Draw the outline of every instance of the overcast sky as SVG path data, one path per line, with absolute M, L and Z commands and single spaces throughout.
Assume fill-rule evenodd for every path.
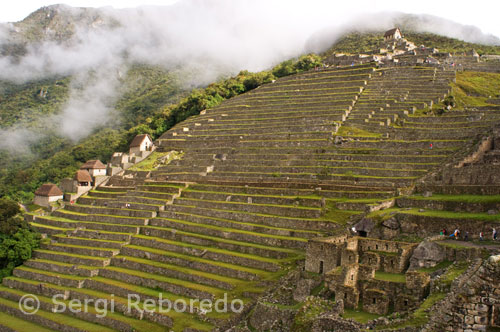
M 268 0 L 275 6 L 282 6 L 286 14 L 307 15 L 309 19 L 314 16 L 323 19 L 332 11 L 341 12 L 348 16 L 364 13 L 387 11 L 398 11 L 416 14 L 430 14 L 449 19 L 459 23 L 477 26 L 484 32 L 500 37 L 500 25 L 497 20 L 500 12 L 500 0 L 488 0 L 467 2 L 432 0 L 409 1 L 401 0 L 366 0 L 348 1 L 318 0 Z M 169 5 L 180 0 L 63 0 L 59 2 L 51 0 L 23 0 L 19 1 L 0 1 L 0 22 L 13 22 L 21 20 L 32 12 L 43 6 L 61 2 L 71 6 L 84 7 L 96 7 L 111 6 L 117 8 L 124 8 L 137 7 L 143 5 Z

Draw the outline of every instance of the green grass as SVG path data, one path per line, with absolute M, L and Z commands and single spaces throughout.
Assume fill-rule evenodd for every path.
M 330 221 L 343 225 L 347 224 L 351 216 L 363 213 L 360 211 L 341 210 L 335 207 L 335 201 L 329 200 L 328 199 L 325 211 L 321 218 L 323 220 Z
M 439 201 L 459 202 L 472 203 L 500 203 L 500 195 L 466 195 L 468 194 L 452 195 L 434 194 L 429 197 L 424 197 L 420 195 L 413 196 L 407 197 L 410 199 L 420 200 Z
M 434 293 L 427 297 L 421 305 L 406 321 L 399 323 L 392 324 L 388 326 L 382 326 L 375 329 L 380 330 L 380 329 L 387 330 L 395 330 L 406 327 L 419 327 L 427 323 L 429 318 L 429 313 L 426 311 L 429 309 L 437 302 L 443 299 L 447 295 L 443 293 Z
M 433 267 L 425 268 L 419 268 L 418 270 L 419 272 L 432 273 L 438 270 L 447 268 L 448 267 L 454 262 L 450 261 L 447 261 L 447 260 L 437 264 Z
M 341 126 L 337 132 L 336 135 L 345 136 L 368 137 L 378 138 L 382 136 L 382 134 L 378 133 L 374 133 L 358 128 L 355 127 Z
M 153 171 L 161 165 L 165 165 L 169 164 L 172 160 L 178 160 L 182 158 L 183 154 L 176 151 L 165 152 L 161 152 L 153 151 L 147 158 L 133 166 L 128 169 L 131 171 Z M 167 156 L 168 154 L 168 158 L 162 163 L 158 160 L 161 158 Z
M 32 323 L 2 312 L 0 312 L 0 324 L 16 331 L 26 331 L 49 332 L 53 332 L 53 330 L 48 329 L 38 324 Z
M 444 274 L 440 280 L 440 282 L 444 283 L 446 285 L 451 285 L 452 282 L 461 275 L 467 270 L 469 266 L 469 262 L 465 261 L 459 261 L 461 262 L 457 262 L 449 268 L 445 274 Z
M 368 322 L 381 316 L 377 314 L 374 314 L 360 310 L 354 309 L 344 309 L 344 314 L 341 316 L 346 319 L 352 319 L 358 322 L 364 324 Z
M 464 72 L 458 72 L 456 83 L 452 83 L 452 94 L 455 99 L 456 105 L 458 108 L 469 107 L 478 107 L 490 105 L 488 101 L 489 97 L 498 98 L 500 89 L 500 74 L 496 73 Z
M 111 332 L 115 330 L 113 330 L 104 326 L 91 323 L 78 319 L 69 316 L 45 311 L 42 310 L 38 310 L 37 315 L 43 318 L 66 325 L 74 327 L 85 331 L 92 332 Z M 0 298 L 0 303 L 6 306 L 10 307 L 14 309 L 18 309 L 18 303 Z
M 405 283 L 406 281 L 405 274 L 401 274 L 389 273 L 380 271 L 376 271 L 375 274 L 375 279 L 378 280 L 393 282 L 400 283 Z
M 423 216 L 444 218 L 451 219 L 471 219 L 487 221 L 494 222 L 500 222 L 499 218 L 500 219 L 498 215 L 490 215 L 486 213 L 480 213 L 458 212 L 446 211 L 430 210 L 426 210 L 422 212 L 415 208 L 416 209 L 404 210 L 399 210 L 398 213 L 406 214 L 419 215 Z

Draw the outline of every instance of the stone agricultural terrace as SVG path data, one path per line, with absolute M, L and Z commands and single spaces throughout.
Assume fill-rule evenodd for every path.
M 155 141 L 156 153 L 181 152 L 183 157 L 154 169 L 119 173 L 77 200 L 49 214 L 27 216 L 32 226 L 48 237 L 29 261 L 14 270 L 14 275 L 3 279 L 0 291 L 1 330 L 22 331 L 223 331 L 241 321 L 243 327 L 232 331 L 265 331 L 245 321 L 265 305 L 270 308 L 259 320 L 271 331 L 286 331 L 286 319 L 304 299 L 320 294 L 343 305 L 335 314 L 321 316 L 314 324 L 318 331 L 341 331 L 335 327 L 344 326 L 343 331 L 359 331 L 371 327 L 395 331 L 421 331 L 427 323 L 427 331 L 482 331 L 500 325 L 499 308 L 498 259 L 483 263 L 483 248 L 462 246 L 439 234 L 442 229 L 468 231 L 469 240 L 477 239 L 480 229 L 490 236 L 492 227 L 499 226 L 500 186 L 498 155 L 500 143 L 494 129 L 500 122 L 500 107 L 453 109 L 438 116 L 429 111 L 447 97 L 456 78 L 455 66 L 429 64 L 388 66 L 370 62 L 360 65 L 324 68 L 286 77 L 226 101 L 176 125 Z M 205 312 L 196 306 L 192 312 L 150 312 L 143 310 L 146 299 L 156 299 L 161 295 L 169 300 L 242 299 L 245 308 L 241 314 Z M 113 294 L 116 304 L 115 312 L 100 319 L 96 313 L 54 313 L 50 297 L 61 293 L 66 304 L 73 299 L 109 299 Z M 445 328 L 438 319 L 413 322 L 413 311 L 420 312 L 451 296 Z M 305 292 L 301 301 L 270 301 L 293 272 L 303 280 L 287 289 Z M 452 281 L 466 270 L 470 277 L 483 280 L 475 284 L 463 280 L 472 290 L 464 294 L 469 302 L 461 302 L 458 295 L 446 295 L 459 287 Z M 17 301 L 26 293 L 39 295 L 41 308 L 35 315 L 23 315 Z M 142 309 L 126 312 L 127 294 L 139 294 Z M 399 324 L 375 317 L 389 315 L 401 311 Z M 372 312 L 371 320 L 349 320 L 357 311 L 360 316 Z M 487 168 L 491 176 L 486 180 L 477 173 Z M 481 141 L 490 139 L 491 145 L 481 146 Z

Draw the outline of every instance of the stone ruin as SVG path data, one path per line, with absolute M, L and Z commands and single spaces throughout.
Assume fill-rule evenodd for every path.
M 408 271 L 411 255 L 418 244 L 358 237 L 348 237 L 344 235 L 311 240 L 308 244 L 306 255 L 306 271 L 324 274 L 326 283 L 337 300 L 343 300 L 345 308 L 357 308 L 361 302 L 364 311 L 384 315 L 389 312 L 389 308 L 393 307 L 395 311 L 405 311 L 417 307 L 428 293 L 430 279 L 426 275 L 413 271 Z M 377 279 L 376 274 L 380 272 L 403 275 L 406 282 Z

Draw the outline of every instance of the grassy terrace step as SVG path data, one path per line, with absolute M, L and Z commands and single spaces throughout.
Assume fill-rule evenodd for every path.
M 137 186 L 136 190 L 146 192 L 144 191 L 161 192 L 174 194 L 178 194 L 181 188 L 177 186 L 164 185 L 160 185 L 153 182 L 149 182 L 142 185 Z
M 268 276 L 262 271 L 277 272 L 280 268 L 280 264 L 289 260 L 285 258 L 278 259 L 265 257 L 212 247 L 210 247 L 148 236 L 138 235 L 132 239 L 131 244 L 125 250 L 142 246 L 143 252 L 137 252 L 143 256 L 147 252 L 152 252 L 157 254 L 161 257 L 173 253 L 185 255 L 183 256 L 175 256 L 182 261 L 183 265 L 185 260 L 206 264 L 201 268 L 206 271 L 214 271 L 218 273 L 223 273 L 218 269 L 211 268 L 212 265 L 233 271 L 237 271 L 236 275 L 232 272 L 228 275 L 234 275 L 240 279 L 254 280 L 257 275 L 261 277 Z M 195 268 L 192 263 L 189 268 Z
M 126 206 L 126 203 L 130 205 L 129 209 L 134 210 L 142 210 L 147 211 L 156 212 L 162 209 L 164 204 L 147 204 L 138 202 L 134 202 L 129 196 L 120 196 L 112 200 L 105 198 L 98 198 L 86 196 L 83 196 L 78 199 L 78 203 L 84 205 L 100 206 L 104 206 L 110 208 L 122 208 Z
M 134 194 L 130 194 L 126 196 L 121 196 L 116 199 L 116 201 L 124 206 L 124 204 L 129 203 L 133 209 L 134 205 L 133 204 L 137 205 L 140 204 L 147 206 L 151 206 L 158 207 L 158 210 L 161 210 L 162 208 L 170 199 L 154 198 L 142 196 L 137 196 Z
M 67 211 L 84 214 L 94 214 L 116 216 L 122 217 L 145 218 L 150 218 L 154 216 L 155 212 L 153 211 L 135 210 L 131 208 L 118 208 L 95 206 L 80 204 L 80 202 L 77 204 L 69 205 L 65 206 L 64 210 Z
M 316 173 L 282 173 L 274 172 L 270 173 L 250 172 L 223 172 L 215 171 L 210 173 L 210 177 L 231 177 L 242 178 L 249 177 L 253 178 L 272 177 L 294 179 L 312 179 L 319 178 L 325 181 L 348 179 L 356 178 L 357 182 L 378 180 L 386 182 L 395 183 L 399 185 L 403 185 L 417 179 L 418 175 L 408 175 L 404 173 L 400 176 L 391 176 L 395 171 L 390 169 L 370 172 L 371 175 L 355 173 L 346 168 L 344 173 L 336 173 L 324 175 Z M 362 168 L 357 171 L 364 173 L 369 171 L 368 170 Z M 170 175 L 180 174 L 178 173 L 170 173 Z M 425 172 L 422 172 L 421 176 L 425 175 Z
M 256 223 L 246 223 L 222 218 L 208 217 L 201 215 L 171 211 L 165 211 L 158 217 L 162 218 L 186 220 L 187 221 L 204 224 L 231 228 L 271 235 L 292 236 L 296 236 L 304 238 L 311 238 L 321 236 L 320 232 L 308 230 L 303 230 L 295 228 L 283 228 L 263 225 Z
M 184 300 L 188 304 L 190 299 L 186 297 L 165 292 L 161 292 L 148 288 L 135 285 L 117 280 L 110 279 L 102 277 L 94 277 L 89 283 L 89 289 L 92 290 L 114 294 L 126 298 L 130 294 L 137 294 L 142 301 L 149 299 L 156 301 L 158 301 L 161 293 L 162 299 L 168 299 L 173 303 L 177 300 Z M 174 310 L 169 310 L 168 315 L 173 319 L 174 325 L 172 329 L 177 332 L 182 332 L 186 328 L 191 328 L 198 329 L 202 331 L 210 331 L 213 327 L 208 323 L 199 321 L 195 316 L 185 312 L 178 312 Z
M 239 155 L 240 154 L 254 154 L 259 153 L 260 155 L 277 154 L 306 154 L 310 153 L 319 154 L 349 154 L 372 155 L 388 155 L 387 149 L 375 146 L 361 148 L 332 145 L 330 146 L 325 146 L 312 149 L 309 147 L 302 147 L 300 146 L 288 148 L 267 146 L 265 147 L 238 147 L 237 151 L 234 147 L 191 147 L 187 149 L 188 153 L 182 158 L 185 159 L 189 158 L 193 154 L 210 154 L 223 153 Z M 391 151 L 391 155 L 412 155 L 416 156 L 437 155 L 447 154 L 454 151 L 453 148 L 436 148 L 430 151 L 427 146 L 418 148 L 411 147 L 403 148 Z
M 269 258 L 282 259 L 290 256 L 291 255 L 299 255 L 297 249 L 279 248 L 280 247 L 259 244 L 240 241 L 202 234 L 177 230 L 169 228 L 148 226 L 143 228 L 141 231 L 141 235 L 164 238 L 169 240 L 185 242 L 191 244 L 201 245 L 218 248 L 226 250 L 236 251 L 247 254 L 253 254 Z
M 308 207 L 322 208 L 321 196 L 313 196 L 305 197 L 293 196 L 281 195 L 251 194 L 243 192 L 226 192 L 222 190 L 220 191 L 215 187 L 211 190 L 200 190 L 189 188 L 183 191 L 181 197 L 200 199 L 205 199 L 220 201 L 248 202 L 248 197 L 252 197 L 252 202 L 259 203 L 259 199 L 262 199 L 263 203 L 279 205 L 298 205 Z M 229 195 L 231 199 L 228 199 Z
M 418 192 L 430 191 L 435 194 L 454 195 L 500 195 L 500 187 L 495 185 L 421 185 L 417 187 Z
M 158 192 L 148 191 L 135 190 L 133 191 L 129 191 L 125 197 L 130 196 L 138 197 L 142 197 L 148 199 L 155 199 L 160 200 L 167 201 L 171 199 L 173 195 L 173 193 Z
M 54 235 L 62 233 L 73 230 L 75 228 L 69 228 L 52 226 L 34 222 L 30 222 L 30 226 L 37 230 L 39 233 L 44 234 Z
M 124 251 L 124 255 L 130 257 L 134 257 L 142 259 L 146 258 L 153 264 L 157 262 L 164 264 L 174 265 L 180 268 L 186 268 L 206 273 L 215 274 L 224 277 L 250 281 L 256 280 L 260 277 L 269 275 L 269 272 L 243 266 L 227 263 L 215 261 L 209 259 L 203 258 L 171 252 L 160 249 L 137 246 L 127 246 Z M 150 245 L 152 244 L 147 242 L 145 243 Z
M 216 164 L 217 170 L 231 170 L 237 167 L 253 169 L 258 167 L 263 168 L 265 172 L 274 167 L 286 168 L 285 167 L 297 169 L 297 171 L 312 170 L 332 170 L 341 169 L 347 167 L 351 169 L 359 168 L 360 167 L 368 169 L 392 169 L 396 171 L 401 170 L 426 170 L 427 168 L 440 164 L 436 162 L 419 163 L 403 162 L 379 161 L 369 161 L 357 160 L 357 156 L 353 156 L 350 160 L 323 160 L 319 159 L 307 161 L 297 160 L 286 160 L 282 162 L 279 160 L 257 160 L 252 163 L 248 160 L 245 160 L 238 162 L 231 160 L 230 166 L 225 166 L 226 162 Z
M 23 266 L 46 271 L 67 274 L 80 276 L 85 277 L 89 277 L 96 276 L 98 272 L 98 268 L 90 266 L 70 264 L 61 262 L 42 259 L 31 259 L 24 262 Z
M 96 198 L 114 198 L 121 195 L 125 194 L 127 192 L 109 192 L 103 191 L 91 190 L 88 194 L 89 197 Z
M 331 188 L 339 190 L 324 190 L 320 186 L 312 189 L 283 188 L 261 187 L 244 187 L 225 185 L 224 186 L 196 184 L 189 187 L 194 190 L 207 191 L 218 191 L 230 194 L 253 195 L 260 195 L 281 196 L 279 197 L 290 195 L 289 197 L 305 197 L 309 196 L 316 197 L 325 197 L 329 198 L 334 197 L 363 198 L 366 196 L 373 197 L 383 197 L 392 192 L 386 191 L 377 191 L 377 188 L 365 188 L 344 186 L 339 188 Z
M 241 241 L 246 241 L 254 243 L 269 245 L 288 248 L 305 248 L 307 242 L 306 238 L 292 237 L 277 235 L 272 235 L 230 228 L 197 223 L 180 220 L 161 218 L 156 218 L 151 220 L 151 226 L 156 226 L 175 229 L 189 232 L 200 233 L 216 237 Z
M 14 269 L 13 274 L 15 277 L 38 281 L 43 282 L 48 282 L 56 285 L 68 287 L 81 288 L 86 280 L 86 277 L 56 273 L 50 271 L 46 271 L 26 266 L 20 266 Z
M 126 242 L 130 241 L 132 234 L 130 233 L 107 231 L 87 229 L 79 229 L 72 232 L 71 237 L 77 237 L 89 239 L 105 240 L 110 241 Z
M 173 204 L 178 204 L 192 206 L 210 208 L 243 211 L 277 215 L 302 218 L 313 218 L 321 216 L 321 209 L 319 208 L 280 205 L 266 204 L 260 204 L 244 203 L 208 200 L 203 200 L 187 198 L 176 198 Z
M 290 162 L 299 161 L 306 162 L 311 159 L 311 162 L 332 161 L 380 162 L 397 163 L 433 164 L 438 163 L 445 159 L 448 156 L 444 154 L 424 155 L 413 155 L 385 154 L 381 150 L 378 154 L 344 153 L 340 152 L 336 153 L 327 152 L 323 153 L 318 153 L 314 151 L 307 152 L 305 151 L 302 152 L 298 151 L 292 156 L 286 153 L 272 153 L 271 152 L 264 157 L 259 153 L 238 153 L 227 155 L 227 159 L 233 163 L 244 162 L 255 160 L 262 162 L 273 162 L 277 160 L 281 162 Z M 189 157 L 183 158 L 183 162 L 190 161 L 205 161 L 202 159 L 208 159 L 212 164 L 213 154 L 198 154 L 192 153 Z M 344 135 L 344 137 L 349 137 L 349 135 Z
M 400 207 L 411 207 L 458 212 L 466 212 L 477 213 L 486 212 L 490 210 L 496 210 L 500 209 L 500 195 L 438 195 L 440 194 L 429 197 L 417 196 L 406 197 L 397 199 L 397 205 Z
M 26 315 L 19 310 L 18 302 L 11 301 L 1 298 L 0 299 L 0 311 L 7 313 L 18 318 L 30 321 L 41 325 L 48 328 L 63 331 L 61 330 L 76 332 L 76 331 L 99 332 L 110 332 L 114 330 L 104 326 L 91 323 L 65 315 L 40 310 L 34 315 Z
M 41 332 L 54 332 L 55 330 L 43 327 L 38 324 L 27 321 L 12 315 L 9 315 L 3 312 L 0 312 L 0 330 L 4 330 L 9 329 L 13 331 L 20 332 L 32 331 Z
M 28 293 L 51 297 L 56 295 L 60 297 L 65 300 L 69 298 L 70 294 L 69 287 L 65 286 L 60 286 L 51 284 L 46 282 L 42 283 L 38 281 L 15 277 L 16 276 L 5 277 L 2 281 L 2 285 L 17 290 L 24 291 Z
M 92 214 L 80 213 L 63 209 L 61 209 L 54 212 L 53 216 L 61 218 L 68 219 L 76 221 L 83 223 L 102 224 L 106 225 L 121 226 L 132 227 L 132 225 L 139 226 L 143 225 L 147 222 L 145 218 L 139 218 L 124 216 L 119 216 L 100 214 Z
M 428 217 L 439 219 L 467 220 L 472 221 L 476 220 L 479 221 L 485 221 L 489 222 L 500 223 L 499 216 L 497 215 L 491 215 L 487 213 L 474 213 L 460 212 L 448 211 L 432 210 L 428 210 L 421 212 L 417 209 L 413 209 L 405 210 L 398 210 L 398 214 L 419 216 Z
M 41 246 L 42 249 L 56 251 L 66 253 L 72 253 L 86 256 L 99 257 L 111 257 L 119 253 L 119 249 L 103 248 L 98 248 L 86 246 L 77 245 L 62 243 L 52 243 L 48 244 L 46 243 L 42 243 Z
M 245 135 L 267 134 L 271 132 L 278 133 L 305 133 L 313 131 L 321 131 L 325 132 L 333 130 L 333 123 L 335 120 L 340 121 L 343 119 L 343 114 L 334 115 L 336 116 L 320 119 L 314 123 L 305 123 L 301 120 L 291 122 L 269 123 L 264 123 L 257 125 L 234 125 L 228 126 L 219 124 L 215 125 L 203 125 L 203 127 L 199 126 L 186 134 L 198 133 L 202 134 L 207 133 L 213 134 L 236 135 L 244 136 Z M 168 138 L 178 137 L 172 132 L 160 139 L 160 142 L 168 142 Z M 174 132 L 178 135 L 181 133 Z
M 374 191 L 382 191 L 380 190 L 390 191 L 394 191 L 394 184 L 378 179 L 367 180 L 362 182 L 354 182 L 349 178 L 345 177 L 332 180 L 328 179 L 316 179 L 312 178 L 306 179 L 295 179 L 291 180 L 283 177 L 276 177 L 264 178 L 260 176 L 232 177 L 227 177 L 213 176 L 211 172 L 205 176 L 201 176 L 193 178 L 189 181 L 204 184 L 244 185 L 266 187 L 306 189 L 311 189 L 322 188 L 322 190 L 351 190 Z M 157 174 L 152 175 L 156 176 Z
M 236 133 L 226 134 L 212 133 L 209 131 L 205 134 L 199 134 L 196 131 L 178 135 L 177 138 L 184 138 L 188 140 L 193 139 L 193 140 L 205 138 L 208 138 L 212 140 L 225 140 L 230 142 L 235 139 L 246 139 L 244 140 L 261 139 L 266 138 L 271 140 L 292 139 L 298 140 L 299 139 L 327 139 L 332 137 L 332 131 L 303 132 L 299 133 L 283 132 L 281 133 L 277 132 L 261 133 L 257 134 L 249 133 L 242 133 L 234 132 Z
M 200 216 L 219 219 L 230 220 L 233 222 L 237 222 L 254 224 L 285 229 L 297 229 L 299 232 L 305 229 L 313 231 L 321 231 L 332 230 L 336 226 L 334 220 L 326 220 L 314 218 L 306 218 L 286 217 L 277 215 L 258 213 L 247 212 L 238 210 L 219 209 L 211 206 L 205 207 L 200 207 L 196 205 L 168 205 L 164 215 L 168 215 L 168 213 L 180 213 L 195 216 Z
M 388 272 L 376 271 L 375 274 L 375 280 L 379 280 L 384 281 L 398 283 L 405 283 L 406 279 L 405 274 L 389 273 Z
M 99 186 L 98 188 L 97 186 L 97 191 L 102 192 L 125 192 L 129 190 L 133 190 L 134 188 L 135 187 L 125 186 Z
M 29 293 L 40 294 L 51 297 L 56 294 L 65 294 L 65 299 L 72 298 L 83 300 L 87 298 L 91 298 L 95 300 L 100 299 L 114 300 L 116 305 L 115 308 L 117 312 L 124 312 L 128 311 L 128 302 L 127 298 L 128 294 L 136 294 L 140 295 L 139 309 L 144 307 L 142 301 L 146 299 L 152 299 L 158 302 L 159 292 L 152 290 L 142 287 L 134 286 L 116 281 L 100 277 L 94 278 L 99 281 L 94 283 L 93 279 L 90 280 L 91 286 L 103 285 L 103 291 L 97 291 L 92 289 L 82 288 L 78 289 L 58 286 L 53 284 L 45 283 L 43 288 L 39 287 L 40 283 L 25 279 L 13 277 L 4 278 L 9 287 L 15 287 Z M 212 328 L 210 324 L 201 322 L 194 316 L 188 313 L 177 312 L 171 309 L 166 315 L 159 313 L 153 313 L 149 314 L 145 312 L 143 317 L 148 320 L 154 322 L 158 322 L 168 326 L 174 321 L 174 325 L 172 329 L 177 332 L 183 331 L 185 327 L 189 327 L 196 328 L 203 331 L 208 331 Z M 163 293 L 163 298 L 168 299 L 173 302 L 180 298 L 189 301 L 189 299 L 168 293 Z M 134 309 L 131 314 L 140 318 L 141 314 Z M 122 294 L 120 297 L 118 293 Z
M 98 317 L 103 314 L 103 306 L 95 307 L 93 301 L 85 308 L 83 305 L 79 308 L 75 307 L 75 313 L 67 310 L 64 313 L 58 312 L 62 319 L 67 315 L 75 316 L 77 318 L 108 326 L 115 329 L 123 331 L 165 331 L 165 326 L 170 327 L 172 324 L 172 319 L 165 317 L 161 320 L 162 326 L 156 324 L 145 320 L 136 319 L 141 318 L 141 314 L 131 317 L 125 316 L 116 312 L 127 313 L 127 301 L 122 298 L 115 299 L 108 294 L 95 292 L 84 292 L 80 289 L 76 289 L 72 294 L 75 300 L 84 300 L 89 298 L 95 301 L 99 299 L 110 301 L 112 300 L 115 305 L 113 309 L 108 308 L 105 317 Z M 68 309 L 70 301 L 66 300 L 57 299 L 58 303 L 51 298 L 42 295 L 38 297 L 41 309 L 47 311 L 52 311 L 56 309 L 61 309 L 59 303 L 64 303 Z M 0 295 L 5 298 L 15 301 L 19 301 L 25 293 L 25 292 L 0 286 Z M 147 314 L 142 317 L 148 318 L 153 315 L 156 319 L 163 315 L 159 314 L 148 315 Z M 137 312 L 134 307 L 133 312 Z M 95 309 L 102 309 L 98 311 Z
M 128 242 L 124 241 L 119 241 L 107 239 L 92 239 L 81 237 L 62 235 L 61 234 L 52 236 L 52 239 L 58 242 L 58 243 L 73 244 L 77 245 L 84 242 L 86 246 L 100 248 L 107 248 L 118 249 Z
M 221 289 L 228 290 L 232 290 L 238 284 L 243 284 L 242 280 L 208 272 L 171 264 L 163 263 L 157 261 L 124 255 L 121 255 L 114 258 L 111 263 L 112 266 L 132 269 L 144 272 L 187 281 Z
M 137 234 L 139 230 L 139 226 L 129 225 L 125 225 L 105 223 L 95 222 L 89 222 L 77 220 L 69 219 L 52 215 L 50 216 L 37 216 L 35 220 L 36 223 L 49 226 L 54 226 L 60 228 L 66 228 L 71 229 L 80 228 L 92 230 L 97 231 L 105 231 L 122 233 Z M 57 214 L 70 217 L 77 219 L 78 215 L 64 214 Z
M 205 299 L 212 299 L 215 297 L 222 297 L 225 290 L 189 282 L 184 280 L 176 279 L 149 273 L 114 266 L 110 266 L 100 270 L 99 276 L 101 276 L 129 283 L 140 286 L 145 286 L 152 289 L 158 288 L 171 293 L 192 298 Z
M 63 253 L 56 251 L 38 249 L 34 251 L 33 257 L 43 259 L 75 264 L 80 265 L 103 267 L 109 264 L 109 258 L 93 257 L 69 253 Z

